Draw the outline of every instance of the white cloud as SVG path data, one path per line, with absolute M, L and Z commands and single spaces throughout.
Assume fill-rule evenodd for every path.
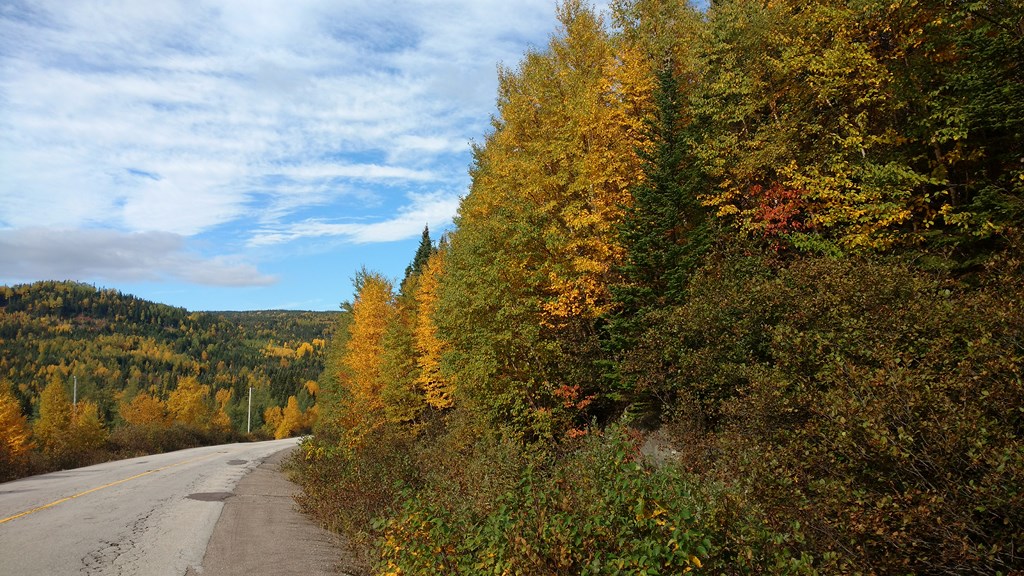
M 91 0 L 70 3 L 55 1 L 36 3 L 33 11 L 13 4 L 0 21 L 4 65 L 0 85 L 8 113 L 0 118 L 0 149 L 7 175 L 19 184 L 0 190 L 5 199 L 49 197 L 59 204 L 86 203 L 98 207 L 68 211 L 51 221 L 43 214 L 2 209 L 0 220 L 14 227 L 25 223 L 74 224 L 75 214 L 88 213 L 84 221 L 134 230 L 153 229 L 190 234 L 243 215 L 247 190 L 242 186 L 265 161 L 300 159 L 313 165 L 350 153 L 373 152 L 408 166 L 389 166 L 391 177 L 423 178 L 423 166 L 468 151 L 467 142 L 484 128 L 493 98 L 495 62 L 522 51 L 522 35 L 544 29 L 554 9 L 548 0 L 515 3 L 466 1 L 454 2 L 339 3 L 335 1 L 273 2 L 164 1 L 156 4 Z M 153 218 L 137 206 L 160 196 L 154 210 L 165 210 L 169 201 L 191 208 L 213 193 L 222 197 L 213 216 L 191 209 L 173 219 Z M 161 173 L 163 192 L 136 191 L 136 182 L 118 177 L 131 168 Z M 57 151 L 63 171 L 39 170 L 38 156 Z M 194 164 L 212 161 L 235 168 L 197 173 Z
M 455 194 L 433 193 L 434 194 L 411 195 L 409 204 L 387 219 L 375 222 L 339 222 L 320 219 L 308 219 L 278 227 L 267 227 L 257 231 L 249 241 L 249 245 L 255 247 L 276 245 L 301 239 L 330 237 L 343 239 L 357 243 L 393 242 L 419 236 L 425 224 L 436 230 L 444 227 L 450 223 L 452 216 L 458 208 L 459 198 Z
M 57 242 L 39 230 L 66 230 L 66 237 L 99 242 L 98 232 L 111 235 L 101 245 L 135 242 L 131 256 L 144 262 L 165 261 L 161 273 L 196 283 L 235 276 L 245 282 L 266 280 L 255 270 L 227 260 L 197 259 L 154 240 L 176 238 L 180 243 L 200 234 L 229 251 L 287 244 L 308 237 L 330 237 L 352 243 L 386 242 L 418 235 L 424 223 L 444 227 L 454 215 L 468 181 L 469 141 L 484 135 L 495 100 L 497 63 L 515 64 L 529 45 L 542 47 L 555 26 L 555 0 L 409 0 L 386 2 L 343 0 L 162 0 L 154 3 L 131 0 L 10 0 L 0 3 L 0 224 L 7 247 L 20 234 L 19 274 L 32 270 L 28 258 L 41 258 L 38 271 L 59 260 L 67 271 L 80 253 L 72 242 Z M 105 274 L 116 274 L 114 263 L 128 276 L 144 274 L 126 258 L 106 260 L 86 259 Z M 0 283 L 14 276 L 0 268 Z
M 180 280 L 211 286 L 260 286 L 275 283 L 276 279 L 261 273 L 253 265 L 225 256 L 206 258 L 185 251 L 185 238 L 178 235 L 162 232 L 124 233 L 106 230 L 67 230 L 47 228 L 27 228 L 18 231 L 8 230 L 0 231 L 0 268 L 9 279 L 25 281 L 44 279 L 101 279 L 118 282 L 165 280 Z
M 379 181 L 394 180 L 413 182 L 427 182 L 438 179 L 440 176 L 429 170 L 420 170 L 399 166 L 371 164 L 303 164 L 305 165 L 282 167 L 276 170 L 268 170 L 268 175 L 305 179 L 330 179 L 341 178 L 345 179 Z

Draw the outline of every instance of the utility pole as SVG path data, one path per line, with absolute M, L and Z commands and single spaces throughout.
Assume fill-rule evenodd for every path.
M 247 434 L 251 433 L 251 420 L 252 398 L 252 386 L 250 386 L 249 389 L 248 403 L 247 426 Z

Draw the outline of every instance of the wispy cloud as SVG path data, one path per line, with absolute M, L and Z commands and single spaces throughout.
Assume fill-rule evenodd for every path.
M 286 167 L 268 171 L 268 175 L 310 180 L 325 179 L 345 179 L 371 181 L 384 181 L 393 180 L 413 182 L 425 182 L 439 179 L 441 176 L 430 170 L 423 170 L 391 165 L 367 164 L 304 164 L 296 166 Z
M 426 224 L 436 229 L 448 219 L 458 208 L 458 198 L 450 194 L 436 193 L 435 194 L 413 195 L 410 204 L 403 206 L 397 213 L 382 220 L 370 222 L 342 222 L 323 219 L 308 219 L 291 223 L 281 226 L 271 226 L 258 230 L 249 241 L 249 245 L 254 247 L 275 245 L 310 238 L 337 238 L 360 244 L 378 242 L 389 242 L 408 238 L 419 235 Z
M 435 228 L 449 223 L 468 184 L 469 142 L 487 132 L 495 98 L 497 63 L 514 64 L 529 46 L 542 45 L 554 26 L 554 0 L 451 0 L 383 2 L 344 0 L 162 0 L 158 3 L 101 0 L 7 0 L 0 3 L 0 221 L 6 244 L 21 236 L 20 272 L 28 274 L 27 259 L 48 259 L 33 270 L 63 277 L 124 266 L 128 277 L 144 274 L 127 259 L 95 261 L 68 242 L 58 243 L 38 230 L 61 230 L 99 243 L 96 230 L 110 235 L 103 240 L 136 242 L 129 255 L 147 262 L 186 252 L 157 243 L 156 238 L 187 240 L 200 237 L 230 254 L 245 254 L 251 264 L 237 265 L 210 257 L 190 264 L 213 272 L 190 275 L 170 264 L 168 274 L 192 282 L 210 282 L 232 269 L 243 283 L 267 279 L 247 266 L 265 266 L 260 248 L 326 237 L 349 243 L 388 242 L 416 237 L 427 221 Z M 0 270 L 0 283 L 13 276 Z
M 35 3 L 6 3 L 0 14 L 0 53 L 4 54 L 0 85 L 6 112 L 0 119 L 0 151 L 8 185 L 0 189 L 4 201 L 22 201 L 0 213 L 0 222 L 15 227 L 31 223 L 74 225 L 77 219 L 130 230 L 161 230 L 191 234 L 243 215 L 248 192 L 244 184 L 269 161 L 300 162 L 292 171 L 329 171 L 323 161 L 365 152 L 397 165 L 338 163 L 334 175 L 345 178 L 408 178 L 417 182 L 431 176 L 428 167 L 465 153 L 467 142 L 486 126 L 486 106 L 492 101 L 496 61 L 523 51 L 525 34 L 543 30 L 552 10 L 550 2 L 460 2 L 340 3 L 335 1 L 269 2 L 166 1 L 155 4 L 87 0 L 70 3 L 54 0 Z M 212 215 L 196 209 L 173 211 L 173 218 L 154 218 L 145 207 L 158 198 L 157 210 L 167 211 L 168 198 L 178 205 L 213 207 Z M 32 209 L 29 201 L 45 197 L 60 205 L 85 204 L 96 207 L 63 210 L 55 214 Z M 123 177 L 127 173 L 159 174 L 161 185 Z

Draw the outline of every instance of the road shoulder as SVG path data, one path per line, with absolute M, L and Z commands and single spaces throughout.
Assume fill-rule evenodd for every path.
M 201 574 L 221 576 L 259 576 L 264 574 L 277 576 L 342 575 L 356 576 L 366 573 L 366 567 L 359 564 L 341 537 L 321 528 L 298 510 L 293 496 L 300 490 L 281 470 L 281 462 L 289 456 L 291 448 L 272 455 L 239 481 L 231 497 L 226 499 L 222 513 L 216 524 L 203 560 Z

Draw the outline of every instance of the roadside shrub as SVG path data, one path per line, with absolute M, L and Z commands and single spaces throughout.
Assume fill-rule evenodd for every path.
M 526 443 L 520 435 L 489 428 L 462 405 L 430 416 L 412 434 L 401 426 L 379 428 L 362 443 L 348 443 L 344 431 L 324 430 L 303 445 L 303 504 L 329 526 L 357 535 L 375 557 L 378 573 L 397 574 L 837 574 L 1013 574 L 1024 570 L 1019 545 L 1024 539 L 1024 275 L 1016 259 L 967 281 L 920 270 L 910 262 L 806 258 L 784 262 L 738 254 L 717 255 L 691 279 L 684 304 L 648 313 L 643 322 L 649 329 L 622 361 L 623 373 L 636 388 L 637 401 L 659 404 L 678 448 L 670 463 L 655 467 L 638 455 L 638 436 L 623 425 L 589 429 L 583 439 Z
M 546 469 L 531 466 L 523 469 L 517 485 L 500 496 L 488 510 L 482 511 L 453 500 L 425 498 L 422 492 L 406 491 L 396 515 L 376 523 L 384 534 L 379 549 L 379 571 L 389 574 L 481 574 L 677 574 L 700 568 L 711 544 L 697 526 L 688 485 L 673 469 L 647 469 L 639 458 L 636 445 L 621 428 L 613 427 L 601 438 L 591 438 L 582 449 Z
M 301 507 L 329 529 L 346 533 L 365 545 L 373 533 L 373 519 L 389 514 L 403 488 L 415 484 L 418 474 L 412 455 L 411 441 L 404 431 L 386 424 L 374 432 L 371 441 L 356 443 L 347 442 L 343 436 L 336 441 L 307 437 L 302 441 L 299 452 L 302 460 L 295 462 L 303 491 L 297 498 Z
M 647 338 L 659 347 L 639 351 L 633 365 L 642 367 L 644 355 L 661 359 L 658 368 L 671 376 L 659 384 L 672 393 L 681 421 L 673 428 L 700 447 L 683 450 L 686 467 L 708 485 L 720 481 L 738 500 L 750 526 L 764 525 L 773 539 L 789 539 L 794 557 L 805 556 L 822 573 L 1005 573 L 1024 568 L 1024 560 L 1016 549 L 1024 539 L 1024 443 L 1021 434 L 1024 424 L 1024 294 L 1018 277 L 997 286 L 970 287 L 896 261 L 860 262 L 822 259 L 796 261 L 769 274 L 750 275 L 750 263 L 727 261 L 706 269 L 692 284 L 688 303 L 665 313 Z
M 250 440 L 245 436 L 233 431 L 203 428 L 196 426 L 179 423 L 167 424 L 150 424 L 128 425 L 115 429 L 109 436 L 107 442 L 107 451 L 118 458 L 125 458 L 157 453 L 164 453 L 183 449 Z

